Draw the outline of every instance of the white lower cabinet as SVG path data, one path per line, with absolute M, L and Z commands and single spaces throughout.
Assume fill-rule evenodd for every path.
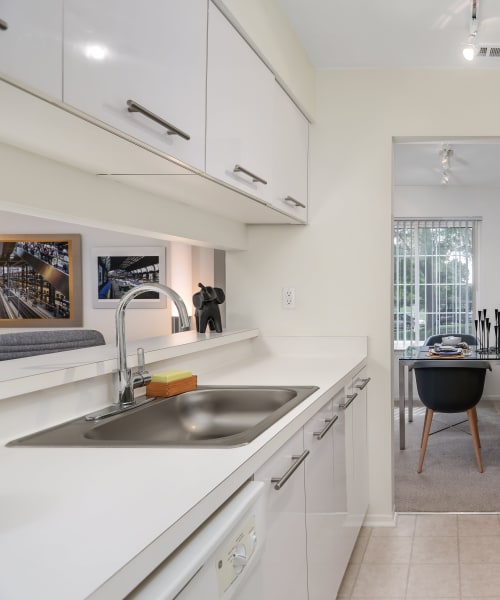
M 352 379 L 345 382 L 345 388 L 324 403 L 322 408 L 268 461 L 256 472 L 254 478 L 267 483 L 267 525 L 266 544 L 259 571 L 263 599 L 284 600 L 333 600 L 338 591 L 368 507 L 367 402 L 366 386 L 369 380 L 363 370 Z
M 345 423 L 343 411 L 333 411 L 333 399 L 329 401 L 304 427 L 304 439 L 305 447 L 310 450 L 305 469 L 307 548 L 308 580 L 309 600 L 332 600 L 340 586 L 350 555 L 349 544 L 352 542 L 348 526 L 346 478 Z M 340 403 L 344 396 L 343 390 L 336 399 Z
M 261 600 L 305 600 L 307 596 L 307 568 L 304 483 L 305 474 L 304 467 L 304 455 L 303 430 L 301 429 L 270 459 L 255 473 L 255 480 L 264 481 L 267 485 L 266 495 L 267 511 L 266 539 L 264 552 L 261 559 L 259 573 L 261 578 L 262 592 Z M 289 472 L 295 467 L 294 473 Z
M 346 523 L 346 542 L 350 545 L 355 543 L 368 508 L 368 460 L 367 437 L 367 397 L 366 386 L 369 380 L 366 376 L 365 370 L 361 370 L 346 386 L 344 401 L 334 402 L 334 410 L 339 410 L 344 413 L 345 425 L 346 476 L 347 486 L 347 509 L 348 515 Z M 363 389 L 358 388 L 362 385 Z
M 354 477 L 356 496 L 356 502 L 355 504 L 359 525 L 363 523 L 368 507 L 369 490 L 368 487 L 368 451 L 367 428 L 367 386 L 370 380 L 366 374 L 365 368 L 353 377 L 352 384 L 352 393 L 356 393 L 357 395 L 353 402 L 353 423 L 354 429 L 353 433 Z

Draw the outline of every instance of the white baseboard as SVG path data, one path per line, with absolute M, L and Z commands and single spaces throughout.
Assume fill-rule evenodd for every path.
M 397 523 L 397 513 L 393 512 L 395 513 L 389 514 L 367 514 L 364 521 L 363 526 L 368 527 L 395 527 Z

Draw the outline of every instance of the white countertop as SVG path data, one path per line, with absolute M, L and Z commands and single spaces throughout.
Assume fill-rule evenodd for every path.
M 65 600 L 88 598 L 121 598 L 199 525 L 296 431 L 313 415 L 330 394 L 340 389 L 346 376 L 352 376 L 365 362 L 366 348 L 335 357 L 305 349 L 292 352 L 288 351 L 279 353 L 280 343 L 270 352 L 248 358 L 227 368 L 221 367 L 199 377 L 199 384 L 317 385 L 320 389 L 247 446 L 226 449 L 140 448 L 132 449 L 0 447 L 0 598 Z

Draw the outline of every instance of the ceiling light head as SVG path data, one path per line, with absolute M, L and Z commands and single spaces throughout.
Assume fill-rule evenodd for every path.
M 450 163 L 450 159 L 453 154 L 453 149 L 447 144 L 443 144 L 441 149 L 439 153 L 440 159 L 441 184 L 447 185 L 449 181 L 449 171 L 451 167 Z
M 450 159 L 453 153 L 453 151 L 450 146 L 444 144 L 440 152 L 441 165 L 441 169 L 444 171 L 449 169 L 450 167 Z
M 463 56 L 467 61 L 471 61 L 475 58 L 478 53 L 478 48 L 474 42 L 475 37 L 471 35 L 463 46 L 462 51 Z
M 475 43 L 478 30 L 478 0 L 472 0 L 472 9 L 470 26 L 469 31 L 469 35 L 466 42 L 462 47 L 462 52 L 463 56 L 467 61 L 471 61 L 475 58 L 478 53 L 478 49 Z

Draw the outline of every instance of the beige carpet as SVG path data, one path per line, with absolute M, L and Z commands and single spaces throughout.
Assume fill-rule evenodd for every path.
M 396 512 L 500 512 L 500 403 L 482 400 L 478 406 L 478 422 L 484 471 L 481 475 L 477 469 L 473 446 L 467 422 L 430 436 L 422 474 L 417 474 L 417 468 L 425 409 L 417 400 L 414 412 L 414 422 L 406 425 L 406 450 L 399 450 L 398 412 L 395 408 L 395 502 Z M 465 414 L 444 415 L 436 414 L 433 420 L 432 432 L 467 418 Z

